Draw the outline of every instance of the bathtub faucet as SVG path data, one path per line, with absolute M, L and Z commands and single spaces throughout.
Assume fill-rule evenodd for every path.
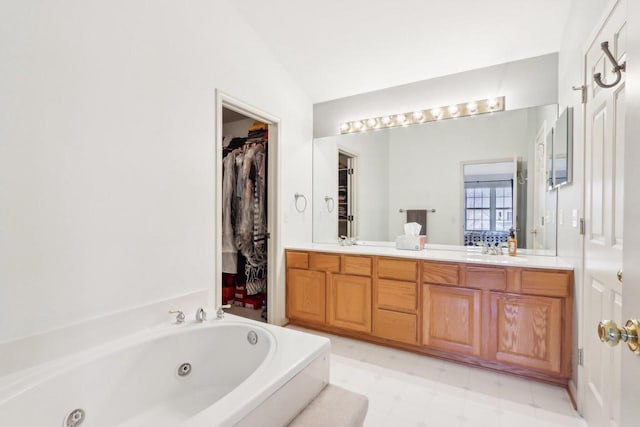
M 225 314 L 224 309 L 232 308 L 230 304 L 225 304 L 227 305 L 221 305 L 218 309 L 216 314 L 216 318 L 219 319 L 223 319 Z
M 172 314 L 176 314 L 176 324 L 180 324 L 184 322 L 185 321 L 185 317 L 184 313 L 180 310 L 170 310 L 169 313 Z
M 197 322 L 205 322 L 207 319 L 207 315 L 206 311 L 202 308 L 199 308 L 196 312 L 195 318 Z

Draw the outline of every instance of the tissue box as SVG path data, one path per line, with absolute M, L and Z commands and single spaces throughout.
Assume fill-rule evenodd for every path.
M 424 246 L 426 242 L 426 236 L 424 235 L 417 236 L 409 235 L 401 235 L 396 237 L 396 248 L 406 250 L 420 250 L 424 249 Z

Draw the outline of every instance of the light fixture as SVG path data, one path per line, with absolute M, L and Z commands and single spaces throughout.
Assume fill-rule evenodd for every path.
M 424 119 L 424 113 L 421 111 L 417 111 L 413 113 L 412 116 L 414 122 L 419 123 L 423 121 Z
M 492 113 L 505 110 L 505 96 L 500 97 L 471 101 L 409 112 L 377 117 L 373 117 L 344 123 L 340 124 L 340 131 L 342 134 L 377 129 L 381 127 L 389 127 L 404 126 L 426 122 L 469 116 L 488 113 Z

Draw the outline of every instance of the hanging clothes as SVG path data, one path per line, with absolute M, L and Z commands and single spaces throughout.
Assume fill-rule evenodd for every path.
M 237 154 L 235 159 L 237 176 L 236 183 L 237 211 L 235 233 L 235 240 L 236 246 L 240 252 L 246 259 L 245 271 L 247 295 L 252 295 L 266 291 L 267 262 L 266 227 L 266 156 L 264 144 L 260 143 L 248 147 L 245 152 Z
M 235 155 L 229 154 L 223 160 L 223 176 L 222 199 L 222 273 L 237 274 L 238 254 L 233 227 L 233 198 L 236 184 Z

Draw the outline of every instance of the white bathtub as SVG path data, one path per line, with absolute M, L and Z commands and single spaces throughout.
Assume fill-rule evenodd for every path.
M 222 320 L 213 320 L 202 324 L 188 321 L 183 325 L 168 324 L 80 353 L 28 369 L 0 379 L 0 426 L 67 426 L 67 415 L 78 408 L 85 412 L 81 427 L 184 426 L 284 426 L 328 383 L 330 343 L 327 339 L 228 315 Z M 185 363 L 192 365 L 187 376 L 178 375 L 179 367 Z M 254 345 L 247 340 L 250 331 L 256 332 L 258 340 Z

